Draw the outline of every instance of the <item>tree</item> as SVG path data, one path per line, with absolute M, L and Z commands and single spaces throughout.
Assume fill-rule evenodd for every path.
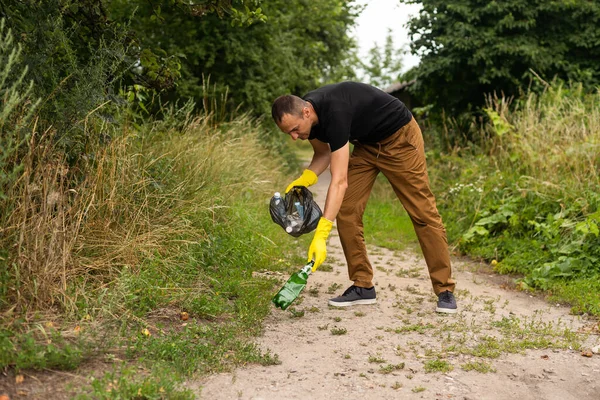
M 404 51 L 395 47 L 392 36 L 391 29 L 388 28 L 384 48 L 380 48 L 376 43 L 369 51 L 369 58 L 368 63 L 361 62 L 360 66 L 364 73 L 362 80 L 368 82 L 373 85 L 383 89 L 399 79 L 400 74 L 403 62 L 402 58 Z
M 54 137 L 73 163 L 86 152 L 89 141 L 97 139 L 88 137 L 90 130 L 85 130 L 85 123 L 92 109 L 106 120 L 114 121 L 114 117 L 123 102 L 118 94 L 121 87 L 138 87 L 144 90 L 159 91 L 171 88 L 181 77 L 178 55 L 162 52 L 159 45 L 143 47 L 143 43 L 155 43 L 155 36 L 152 31 L 143 39 L 136 38 L 128 21 L 131 15 L 119 20 L 111 17 L 110 12 L 121 3 L 115 0 L 24 0 L 20 1 L 0 0 L 0 17 L 5 19 L 7 28 L 11 29 L 17 42 L 22 48 L 22 62 L 27 68 L 26 81 L 33 81 L 33 97 L 42 99 L 38 112 L 40 127 L 52 126 L 56 133 Z M 265 19 L 260 8 L 261 0 L 168 0 L 158 1 L 144 1 L 149 10 L 148 19 L 161 19 L 161 8 L 184 14 L 194 21 L 213 17 L 225 25 L 232 25 L 240 29 Z
M 167 7 L 168 1 L 112 1 L 111 12 L 114 19 L 124 21 L 136 13 L 130 25 L 143 48 L 163 50 L 167 55 L 180 57 L 182 77 L 176 87 L 168 94 L 171 99 L 186 97 L 195 98 L 199 104 L 203 94 L 203 80 L 208 78 L 224 92 L 227 86 L 232 107 L 236 107 L 242 102 L 244 109 L 250 109 L 258 115 L 267 113 L 274 98 L 278 95 L 288 93 L 301 94 L 329 80 L 352 76 L 352 67 L 344 63 L 355 45 L 346 33 L 357 15 L 356 7 L 350 2 L 334 0 L 262 0 L 261 12 L 265 17 L 264 21 L 245 26 L 233 25 L 215 15 L 207 15 L 199 19 L 178 7 Z M 162 3 L 160 17 L 156 17 L 156 7 Z
M 517 95 L 522 87 L 528 84 L 532 71 L 549 79 L 557 76 L 562 79 L 582 82 L 588 89 L 600 84 L 600 3 L 592 0 L 507 0 L 503 1 L 463 0 L 399 0 L 403 3 L 423 5 L 420 14 L 409 21 L 412 52 L 420 56 L 421 62 L 417 71 L 417 84 L 414 89 L 428 102 L 455 114 L 483 103 L 485 93 L 502 92 L 507 95 Z

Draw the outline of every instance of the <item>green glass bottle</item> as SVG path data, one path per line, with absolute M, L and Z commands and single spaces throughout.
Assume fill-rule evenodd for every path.
M 307 284 L 308 277 L 311 273 L 315 261 L 311 261 L 300 270 L 292 275 L 285 284 L 273 298 L 272 301 L 275 305 L 283 310 L 287 309 L 291 304 L 300 294 Z

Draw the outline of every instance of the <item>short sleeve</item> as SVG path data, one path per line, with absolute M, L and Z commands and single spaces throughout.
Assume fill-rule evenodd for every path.
M 327 125 L 324 130 L 324 135 L 330 145 L 331 153 L 343 147 L 350 139 L 352 120 L 352 116 L 350 113 L 343 111 L 332 111 L 329 116 L 329 119 Z

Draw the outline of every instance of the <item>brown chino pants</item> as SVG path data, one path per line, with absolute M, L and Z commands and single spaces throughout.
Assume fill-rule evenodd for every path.
M 446 290 L 453 291 L 456 283 L 451 279 L 451 267 L 446 232 L 436 206 L 435 198 L 429 187 L 429 180 L 426 168 L 423 137 L 420 129 L 414 118 L 409 123 L 387 138 L 376 144 L 364 144 L 356 143 L 349 162 L 348 177 L 348 185 L 342 205 L 337 217 L 337 228 L 348 265 L 349 278 L 358 287 L 372 287 L 373 270 L 367 256 L 362 220 L 366 204 L 377 175 L 382 172 L 391 184 L 396 194 L 412 220 L 429 272 L 434 291 L 437 294 Z

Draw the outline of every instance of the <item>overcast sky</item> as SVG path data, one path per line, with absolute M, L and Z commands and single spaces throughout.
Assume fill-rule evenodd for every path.
M 359 54 L 364 57 L 376 42 L 382 48 L 385 44 L 385 40 L 388 28 L 392 29 L 392 33 L 394 41 L 395 47 L 400 48 L 405 46 L 407 51 L 403 59 L 404 63 L 403 72 L 418 64 L 419 59 L 408 52 L 409 39 L 408 35 L 408 31 L 405 25 L 411 15 L 417 15 L 420 5 L 413 5 L 399 4 L 399 0 L 372 0 L 368 1 L 363 0 L 356 2 L 360 4 L 368 4 L 357 20 L 357 26 L 354 32 L 359 48 Z

